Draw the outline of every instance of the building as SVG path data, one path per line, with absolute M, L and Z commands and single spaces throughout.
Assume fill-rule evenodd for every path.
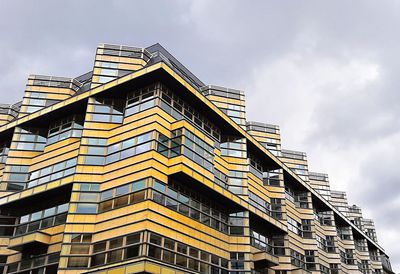
M 245 95 L 243 91 L 204 84 L 159 44 L 144 48 L 102 44 L 97 48 L 93 70 L 76 78 L 29 75 L 22 102 L 12 105 L 0 105 L 0 232 L 0 262 L 3 273 L 96 273 L 100 274 L 135 273 L 230 273 L 234 274 L 289 273 L 392 273 L 388 256 L 377 242 L 373 221 L 363 218 L 359 207 L 348 205 L 345 193 L 330 190 L 328 176 L 321 173 L 309 172 L 306 153 L 282 149 L 279 126 L 245 120 Z

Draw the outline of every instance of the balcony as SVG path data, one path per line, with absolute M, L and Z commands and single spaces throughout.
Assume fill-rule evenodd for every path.
M 279 258 L 264 250 L 261 250 L 257 248 L 252 246 L 251 248 L 251 252 L 253 256 L 253 260 L 257 269 L 261 269 L 268 268 L 270 267 L 279 265 Z
M 251 251 L 253 255 L 253 259 L 255 263 L 255 269 L 262 269 L 278 265 L 279 261 L 277 255 L 281 255 L 284 254 L 283 247 L 274 246 L 274 241 L 270 238 L 263 235 L 253 230 L 251 232 L 252 237 L 251 238 Z
M 8 248 L 11 249 L 21 252 L 25 249 L 30 249 L 39 246 L 46 246 L 50 245 L 51 235 L 38 231 L 35 232 L 30 234 L 14 237 L 10 239 L 9 245 Z
M 25 260 L 22 260 L 19 262 L 12 263 L 7 265 L 7 269 L 6 273 L 30 273 L 30 270 L 37 270 L 31 273 L 55 273 L 57 270 L 57 265 L 59 261 L 59 253 L 51 253 L 53 254 L 44 255 Z M 44 268 L 47 271 L 43 272 Z

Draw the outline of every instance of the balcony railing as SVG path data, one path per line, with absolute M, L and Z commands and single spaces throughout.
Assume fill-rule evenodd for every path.
M 251 241 L 251 245 L 256 248 L 263 251 L 275 256 L 280 256 L 285 255 L 285 250 L 283 246 L 277 246 L 273 244 L 273 240 L 271 240 L 268 238 L 254 231 L 251 231 L 251 236 L 252 234 Z
M 49 265 L 53 264 L 57 264 L 59 261 L 59 252 L 55 253 L 49 254 L 48 255 L 40 256 L 26 260 L 23 260 L 19 262 L 13 263 L 7 265 L 7 272 L 5 273 L 19 273 L 23 271 L 27 271 L 31 269 L 38 268 Z

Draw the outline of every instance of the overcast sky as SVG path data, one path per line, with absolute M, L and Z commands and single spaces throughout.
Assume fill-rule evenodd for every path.
M 247 119 L 280 125 L 284 148 L 308 152 L 310 171 L 329 173 L 332 189 L 347 190 L 349 202 L 358 204 L 363 208 L 364 216 L 375 220 L 379 242 L 390 256 L 395 270 L 400 271 L 400 152 L 400 94 L 399 89 L 400 1 L 298 1 L 243 1 L 132 1 L 62 1 L 0 1 L 0 103 L 12 103 L 21 100 L 28 75 L 37 74 L 74 77 L 91 70 L 97 44 L 103 42 L 144 47 L 159 42 L 204 82 L 243 90 L 247 93 Z

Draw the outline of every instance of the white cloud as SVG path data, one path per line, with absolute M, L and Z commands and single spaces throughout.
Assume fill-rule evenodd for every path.
M 320 104 L 333 101 L 339 103 L 336 107 L 340 110 L 340 101 L 345 101 L 347 97 L 357 97 L 369 95 L 367 87 L 379 81 L 379 65 L 369 60 L 356 59 L 343 62 L 326 56 L 319 56 L 297 53 L 291 53 L 272 63 L 259 63 L 255 65 L 248 77 L 244 79 L 243 84 L 247 93 L 247 100 L 248 104 L 247 113 L 249 119 L 260 119 L 265 122 L 279 123 L 284 131 L 295 133 L 286 135 L 283 140 L 292 146 L 300 147 L 304 145 L 305 139 L 316 130 L 314 120 L 316 115 L 327 116 L 331 113 L 317 113 Z

